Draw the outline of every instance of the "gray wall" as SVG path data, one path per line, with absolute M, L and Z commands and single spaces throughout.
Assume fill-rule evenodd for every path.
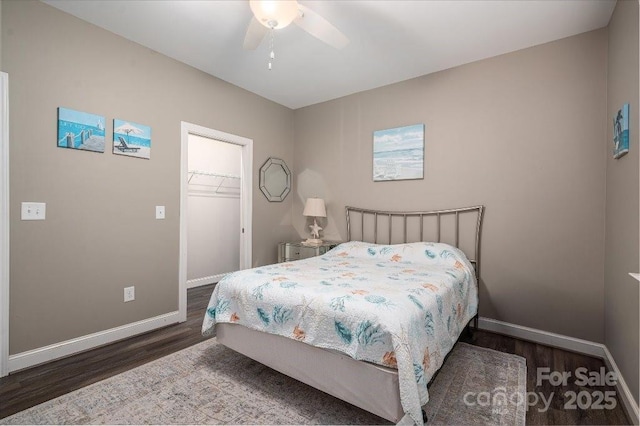
M 315 195 L 326 198 L 328 211 L 326 238 L 346 238 L 344 205 L 395 210 L 422 210 L 482 204 L 487 207 L 483 230 L 480 316 L 599 342 L 604 342 L 604 258 L 605 154 L 602 143 L 606 130 L 606 78 L 607 30 L 599 30 L 304 108 L 295 111 L 295 135 L 293 224 L 301 235 L 308 235 L 302 212 L 304 198 Z M 426 124 L 425 180 L 372 182 L 372 131 L 417 123 Z
M 269 155 L 279 156 L 291 164 L 293 157 L 293 111 L 285 108 L 36 1 L 5 1 L 2 5 L 2 64 L 10 76 L 11 224 L 10 354 L 14 354 L 178 310 L 179 200 L 180 120 L 254 139 L 254 213 L 253 264 L 275 263 L 277 242 L 291 236 L 291 197 L 281 203 L 268 203 L 258 189 L 258 169 Z M 57 148 L 56 108 L 61 106 L 106 116 L 108 142 L 114 117 L 152 126 L 151 161 L 111 154 L 109 142 L 105 154 Z M 47 219 L 41 223 L 20 221 L 20 204 L 23 200 L 47 202 Z M 123 304 L 123 287 L 136 285 L 136 301 Z M 154 220 L 155 205 L 166 205 L 166 221 Z
M 640 271 L 639 256 L 639 167 L 640 151 L 638 147 L 638 120 L 639 32 L 638 1 L 618 1 L 609 25 L 607 91 L 606 178 L 605 287 L 605 342 L 635 398 L 638 402 L 639 352 L 639 299 L 638 282 L 627 273 Z M 613 116 L 626 103 L 630 103 L 630 149 L 628 154 L 616 160 L 612 156 Z

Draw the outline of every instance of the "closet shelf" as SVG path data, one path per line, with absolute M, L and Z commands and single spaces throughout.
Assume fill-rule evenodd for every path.
M 191 180 L 194 176 L 198 175 L 201 176 L 209 176 L 213 177 L 224 178 L 235 179 L 240 180 L 241 178 L 240 176 L 229 174 L 224 174 L 220 173 L 210 172 L 195 170 L 191 170 L 189 171 L 188 172 L 189 176 L 188 180 L 189 184 Z
M 215 187 L 214 193 L 230 193 L 227 191 L 221 191 L 221 189 L 235 189 L 240 190 L 240 186 L 235 186 L 223 185 L 227 179 L 232 180 L 239 180 L 242 178 L 236 175 L 212 172 L 195 170 L 188 170 L 188 184 L 203 186 Z M 191 180 L 196 176 L 202 176 L 211 177 L 217 179 L 210 183 L 196 183 Z

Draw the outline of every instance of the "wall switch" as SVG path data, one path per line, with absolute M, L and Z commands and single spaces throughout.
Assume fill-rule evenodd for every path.
M 46 208 L 46 203 L 26 202 L 22 202 L 21 207 L 21 220 L 45 220 Z
M 165 206 L 156 206 L 156 219 L 165 219 Z
M 135 287 L 133 286 L 129 287 L 124 288 L 124 302 L 127 302 L 135 300 Z

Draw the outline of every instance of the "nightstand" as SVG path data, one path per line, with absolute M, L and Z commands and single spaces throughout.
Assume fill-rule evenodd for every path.
M 296 242 L 282 242 L 278 244 L 278 263 L 309 258 L 323 254 L 339 244 L 341 242 L 333 241 L 325 241 L 321 244 L 312 246 L 303 244 L 300 240 Z

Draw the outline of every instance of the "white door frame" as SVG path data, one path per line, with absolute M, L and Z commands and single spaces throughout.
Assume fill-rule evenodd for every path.
M 8 373 L 9 343 L 9 278 L 10 255 L 9 236 L 10 225 L 9 218 L 9 130 L 8 77 L 8 73 L 0 72 L 0 377 L 5 377 Z
M 249 269 L 252 264 L 252 200 L 253 140 L 246 138 L 182 121 L 181 127 L 180 209 L 180 246 L 179 269 L 179 322 L 185 322 L 187 315 L 187 244 L 188 222 L 187 206 L 188 182 L 188 138 L 191 134 L 230 143 L 241 146 L 241 193 L 240 197 L 241 207 L 240 225 L 242 229 L 240 240 L 240 269 Z

